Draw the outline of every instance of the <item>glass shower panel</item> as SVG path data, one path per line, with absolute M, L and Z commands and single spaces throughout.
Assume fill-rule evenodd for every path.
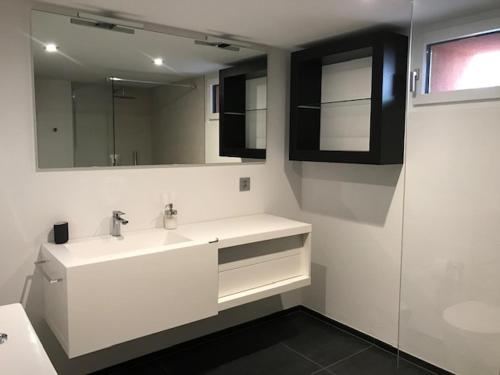
M 500 375 L 500 176 L 497 163 L 500 158 L 500 87 L 477 89 L 485 85 L 469 84 L 476 89 L 459 90 L 450 85 L 451 90 L 428 90 L 429 83 L 446 80 L 447 75 L 458 81 L 465 75 L 471 80 L 471 60 L 475 65 L 474 72 L 488 71 L 490 58 L 496 59 L 492 51 L 500 50 L 498 39 L 489 36 L 486 46 L 477 38 L 481 48 L 470 48 L 470 39 L 465 53 L 463 43 L 451 43 L 446 47 L 447 42 L 488 34 L 500 28 L 500 9 L 490 9 L 487 1 L 446 3 L 416 0 L 414 4 L 411 57 L 411 70 L 419 73 L 415 91 L 409 99 L 406 137 L 405 188 L 399 338 L 399 349 L 453 373 L 465 375 Z M 443 59 L 450 59 L 453 63 L 443 64 Z M 484 78 L 479 74 L 475 77 L 479 81 Z M 483 69 L 478 69 L 477 64 L 484 64 Z
M 121 83 L 114 83 L 113 88 L 113 97 L 115 144 L 116 161 L 115 165 L 127 166 L 136 165 L 149 165 L 153 164 L 152 156 L 153 130 L 153 119 L 155 115 L 153 112 L 154 104 L 154 93 L 157 86 Z
M 112 159 L 114 146 L 113 125 L 113 114 L 111 92 L 111 84 L 103 79 L 100 81 L 71 81 L 72 96 L 73 126 L 73 137 L 74 167 L 85 167 L 108 166 L 112 165 Z

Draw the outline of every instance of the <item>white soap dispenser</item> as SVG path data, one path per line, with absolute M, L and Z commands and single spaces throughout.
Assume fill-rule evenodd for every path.
M 168 203 L 170 204 L 166 204 L 164 212 L 164 228 L 169 230 L 178 228 L 177 227 L 177 212 L 178 211 L 173 208 L 173 203 Z

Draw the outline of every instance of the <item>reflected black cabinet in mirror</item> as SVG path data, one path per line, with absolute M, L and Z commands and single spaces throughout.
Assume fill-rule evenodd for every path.
M 379 31 L 348 36 L 304 50 L 292 53 L 291 74 L 290 160 L 370 164 L 403 164 L 405 117 L 407 56 L 408 40 L 406 36 L 386 31 Z
M 266 88 L 267 76 L 267 57 L 262 57 L 241 62 L 234 66 L 219 71 L 220 108 L 219 119 L 219 152 L 221 156 L 261 159 L 266 159 L 266 134 L 267 100 Z

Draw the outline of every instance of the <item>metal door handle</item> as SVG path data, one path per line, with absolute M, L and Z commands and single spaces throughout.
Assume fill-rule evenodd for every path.
M 416 69 L 410 72 L 410 92 L 415 93 L 416 93 L 417 87 L 417 81 L 419 80 L 420 76 L 420 70 L 418 69 Z

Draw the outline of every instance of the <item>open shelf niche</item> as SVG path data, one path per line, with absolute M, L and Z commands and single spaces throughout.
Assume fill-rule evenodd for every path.
M 266 159 L 267 82 L 267 57 L 260 57 L 236 64 L 238 65 L 219 71 L 220 93 L 220 131 L 219 135 L 220 143 L 220 156 Z
M 291 85 L 290 160 L 373 164 L 399 164 L 403 163 L 406 88 L 407 36 L 385 31 L 381 32 L 361 34 L 340 39 L 292 54 Z

